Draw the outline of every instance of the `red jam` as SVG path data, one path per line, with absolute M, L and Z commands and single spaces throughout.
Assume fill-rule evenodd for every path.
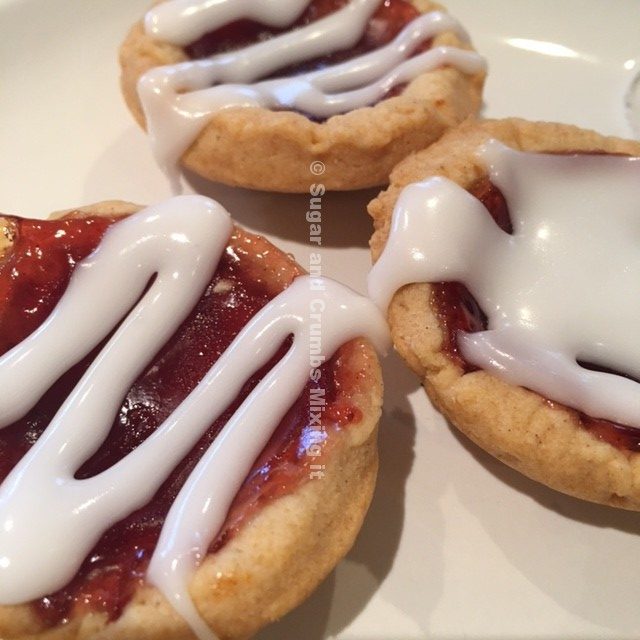
M 293 29 L 305 26 L 338 10 L 345 6 L 349 0 L 312 0 L 307 8 L 293 25 L 284 29 L 273 29 L 249 20 L 239 20 L 209 33 L 185 48 L 187 55 L 193 59 L 199 59 L 241 48 L 245 46 L 266 40 Z M 362 39 L 352 49 L 335 52 L 325 56 L 286 67 L 277 71 L 270 77 L 283 77 L 321 69 L 359 56 L 381 47 L 392 41 L 404 27 L 421 14 L 409 0 L 384 0 L 371 18 Z M 426 50 L 431 46 L 428 40 L 415 51 L 414 55 Z M 402 91 L 397 88 L 386 96 L 398 95 Z
M 88 478 L 108 468 L 142 443 L 187 396 L 247 322 L 270 298 L 263 285 L 254 283 L 244 272 L 242 258 L 227 250 L 214 277 L 195 309 L 132 387 L 123 402 L 106 442 L 81 468 L 75 477 Z M 210 428 L 185 459 L 173 471 L 149 504 L 110 528 L 92 550 L 70 585 L 32 604 L 46 625 L 56 625 L 83 611 L 106 612 L 111 620 L 119 615 L 142 580 L 169 507 L 195 464 L 242 400 L 254 388 L 269 367 L 250 378 L 238 398 L 230 398 L 229 408 Z M 97 246 L 111 220 L 91 218 L 50 221 L 36 221 L 8 218 L 13 248 L 0 266 L 0 354 L 20 342 L 45 320 L 65 290 L 76 263 L 84 258 Z M 279 426 L 241 488 L 212 550 L 220 549 L 259 508 L 271 500 L 292 490 L 309 475 L 309 464 L 319 461 L 306 455 L 306 445 L 313 430 L 308 399 L 311 387 L 324 388 L 326 404 L 322 422 L 327 431 L 361 420 L 360 413 L 337 394 L 342 381 L 335 358 L 324 365 L 319 383 L 310 382 Z M 40 435 L 91 361 L 94 353 L 62 376 L 28 414 L 15 424 L 0 430 L 0 478 L 1 482 Z M 288 345 L 283 343 L 280 356 Z M 216 287 L 222 280 L 226 286 Z
M 460 282 L 438 283 L 432 286 L 432 301 L 440 323 L 444 331 L 444 347 L 449 356 L 465 373 L 478 369 L 463 359 L 458 349 L 457 342 L 457 332 L 475 332 L 487 329 L 487 317 L 469 290 Z M 620 449 L 633 452 L 640 451 L 640 429 L 633 428 L 602 419 L 595 418 L 576 411 L 582 426 L 596 437 Z M 471 187 L 470 192 L 484 204 L 500 228 L 507 233 L 512 233 L 512 225 L 506 200 L 498 188 L 487 179 L 483 179 Z M 581 363 L 585 368 L 623 375 L 592 364 Z
M 459 352 L 457 344 L 457 335 L 459 331 L 470 333 L 481 331 L 487 328 L 487 317 L 471 293 L 464 284 L 457 282 L 445 282 L 432 284 L 432 297 L 437 313 L 438 319 L 445 332 L 445 348 L 451 358 L 467 373 L 477 368 L 465 361 Z M 512 233 L 512 226 L 506 201 L 501 192 L 486 179 L 475 184 L 470 191 L 477 198 L 484 204 L 500 228 L 507 233 Z

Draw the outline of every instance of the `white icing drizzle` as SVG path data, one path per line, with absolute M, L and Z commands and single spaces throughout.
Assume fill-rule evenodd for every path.
M 143 444 L 110 468 L 87 480 L 73 478 L 79 467 L 100 447 L 130 386 L 191 311 L 211 279 L 233 228 L 229 216 L 219 204 L 201 196 L 183 196 L 147 209 L 111 226 L 96 251 L 77 266 L 65 293 L 47 320 L 28 338 L 0 358 L 0 428 L 24 416 L 62 373 L 89 353 L 125 318 L 38 440 L 0 486 L 0 604 L 17 604 L 41 597 L 66 585 L 105 530 L 150 500 L 168 475 L 240 391 L 247 378 L 268 362 L 288 335 L 293 335 L 293 345 L 242 404 L 198 464 L 170 510 L 149 568 L 149 579 L 185 617 L 200 638 L 214 637 L 188 597 L 188 581 L 221 527 L 237 490 L 274 430 L 307 383 L 309 368 L 310 306 L 322 307 L 322 348 L 328 356 L 348 340 L 366 335 L 382 351 L 387 341 L 385 321 L 372 302 L 331 280 L 301 277 L 254 316 L 195 389 Z
M 288 66 L 355 46 L 364 32 L 371 16 L 380 4 L 380 0 L 351 0 L 345 7 L 311 24 L 236 51 L 217 55 L 207 59 L 154 68 L 140 78 L 138 89 L 154 154 L 161 167 L 171 178 L 175 189 L 179 188 L 177 165 L 180 158 L 197 137 L 216 112 L 232 107 L 257 107 L 298 110 L 322 119 L 375 103 L 394 87 L 412 80 L 421 74 L 444 65 L 455 66 L 465 73 L 477 73 L 485 68 L 484 60 L 477 53 L 447 46 L 437 47 L 412 57 L 412 53 L 420 44 L 444 31 L 452 31 L 466 41 L 468 36 L 457 21 L 446 13 L 434 12 L 420 16 L 405 27 L 391 43 L 371 52 L 321 70 L 273 80 L 258 81 Z M 247 17 L 267 25 L 281 27 L 294 23 L 308 2 L 255 1 L 221 0 L 215 3 L 205 0 L 168 0 L 147 13 L 145 23 L 148 34 L 181 46 L 197 40 L 200 36 L 234 20 Z
M 145 15 L 145 31 L 156 39 L 180 46 L 187 46 L 220 26 L 242 19 L 247 19 L 272 28 L 284 28 L 297 20 L 309 4 L 309 0 L 259 0 L 217 0 L 213 1 L 191 0 L 170 0 L 154 7 Z
M 464 359 L 508 381 L 593 416 L 640 428 L 640 384 L 617 375 L 585 369 L 577 361 L 593 363 L 640 379 L 640 342 L 635 338 L 640 317 L 640 259 L 638 203 L 640 199 L 640 159 L 602 155 L 566 156 L 518 152 L 492 140 L 479 150 L 478 157 L 508 202 L 514 231 L 512 236 L 500 230 L 482 204 L 463 189 L 447 179 L 435 177 L 405 188 L 398 199 L 386 248 L 369 275 L 369 293 L 382 309 L 386 309 L 396 289 L 413 282 L 461 281 L 466 284 L 488 317 L 488 330 L 458 337 Z

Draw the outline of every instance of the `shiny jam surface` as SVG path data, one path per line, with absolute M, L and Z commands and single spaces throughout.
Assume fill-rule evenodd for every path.
M 88 478 L 113 465 L 143 442 L 187 396 L 251 317 L 271 299 L 262 285 L 251 282 L 244 274 L 242 259 L 227 249 L 213 279 L 194 310 L 134 384 L 124 400 L 104 445 L 77 471 L 76 478 Z M 68 586 L 32 604 L 45 624 L 53 626 L 85 611 L 105 612 L 112 620 L 119 615 L 142 580 L 169 507 L 196 463 L 239 404 L 271 366 L 273 362 L 248 380 L 238 398 L 229 398 L 229 407 L 170 475 L 150 503 L 110 528 L 101 538 Z M 13 238 L 13 248 L 0 267 L 0 354 L 24 339 L 45 320 L 65 290 L 76 263 L 88 255 L 98 245 L 111 220 L 100 218 L 38 221 L 8 218 L 6 235 Z M 276 497 L 290 492 L 309 475 L 308 465 L 319 461 L 306 455 L 306 444 L 314 433 L 308 400 L 311 387 L 324 388 L 326 404 L 322 421 L 326 446 L 331 446 L 329 431 L 361 419 L 360 411 L 338 395 L 342 380 L 338 372 L 339 353 L 323 366 L 320 381 L 310 383 L 282 421 L 236 496 L 222 531 L 212 545 L 212 551 L 219 550 L 260 507 Z M 64 374 L 22 420 L 0 430 L 0 482 L 40 436 L 99 349 Z M 283 354 L 289 344 L 286 340 L 274 362 Z
M 364 54 L 387 44 L 396 37 L 405 26 L 419 16 L 420 12 L 407 0 L 383 0 L 371 18 L 361 39 L 354 47 L 348 50 L 338 51 L 325 56 L 286 67 L 277 71 L 270 77 L 284 77 L 321 69 Z M 185 48 L 187 55 L 193 59 L 199 59 L 241 48 L 247 45 L 266 40 L 276 35 L 307 25 L 336 11 L 348 4 L 348 0 L 311 0 L 310 4 L 292 26 L 285 29 L 273 29 L 249 20 L 236 21 L 209 33 Z M 429 40 L 415 50 L 414 55 L 430 48 Z M 400 94 L 403 87 L 397 87 L 386 95 L 389 97 Z
M 478 369 L 464 360 L 458 349 L 457 342 L 457 332 L 475 332 L 487 329 L 487 317 L 467 287 L 461 283 L 453 282 L 432 284 L 432 302 L 444 333 L 444 348 L 452 360 L 467 373 Z M 640 429 L 618 424 L 607 420 L 592 417 L 580 412 L 575 411 L 582 426 L 596 437 L 620 449 L 632 452 L 640 451 Z M 506 200 L 498 188 L 486 178 L 480 180 L 469 189 L 470 193 L 479 199 L 485 206 L 501 229 L 508 233 L 512 233 L 512 225 Z M 586 368 L 621 375 L 623 374 L 588 363 L 580 363 Z M 551 406 L 561 406 L 556 403 L 549 401 Z

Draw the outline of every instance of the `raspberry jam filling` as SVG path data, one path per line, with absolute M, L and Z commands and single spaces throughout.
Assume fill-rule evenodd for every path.
M 269 39 L 280 34 L 312 23 L 344 7 L 350 0 L 312 0 L 307 8 L 293 25 L 285 29 L 273 29 L 250 20 L 236 21 L 207 34 L 184 49 L 190 59 L 199 59 L 234 50 Z M 322 69 L 367 53 L 388 44 L 401 32 L 404 27 L 421 14 L 409 0 L 384 0 L 371 18 L 362 39 L 352 48 L 283 68 L 271 77 L 284 77 Z M 389 91 L 383 99 L 399 95 L 405 86 L 398 86 Z M 414 56 L 430 48 L 432 41 L 427 41 L 414 51 Z M 316 119 L 304 114 L 311 119 Z
M 440 324 L 444 331 L 444 349 L 452 360 L 466 373 L 478 369 L 464 360 L 457 346 L 457 332 L 479 332 L 487 329 L 487 317 L 467 287 L 460 282 L 443 282 L 432 285 L 432 302 Z M 576 411 L 582 427 L 592 433 L 595 437 L 623 450 L 635 452 L 640 450 L 640 429 L 634 428 L 609 421 L 592 417 Z M 490 182 L 488 178 L 483 178 L 468 190 L 484 204 L 498 226 L 507 233 L 512 233 L 512 225 L 506 200 L 498 188 Z M 586 368 L 621 375 L 625 375 L 590 363 L 579 363 Z M 557 404 L 549 401 L 553 405 Z
M 148 366 L 125 397 L 106 442 L 75 474 L 80 479 L 91 477 L 112 466 L 144 441 L 187 396 L 251 317 L 273 297 L 264 285 L 251 280 L 238 253 L 227 249 L 212 281 L 188 318 Z M 106 531 L 68 586 L 32 604 L 45 625 L 54 625 L 87 611 L 105 612 L 110 619 L 117 618 L 142 581 L 169 508 L 196 463 L 240 403 L 270 368 L 272 363 L 248 380 L 238 398 L 229 398 L 230 405 L 162 485 L 151 502 Z M 35 221 L 6 217 L 5 234 L 14 245 L 0 266 L 0 354 L 5 352 L 30 334 L 45 320 L 63 294 L 76 264 L 94 249 L 113 220 L 93 217 L 52 221 Z M 223 547 L 264 504 L 293 490 L 310 475 L 309 465 L 323 460 L 306 455 L 307 444 L 319 433 L 308 402 L 312 388 L 324 391 L 323 432 L 325 455 L 331 445 L 330 431 L 361 420 L 361 413 L 347 402 L 339 391 L 350 384 L 338 361 L 349 351 L 347 345 L 322 367 L 320 381 L 310 382 L 286 415 L 237 494 L 221 532 L 211 546 L 213 552 Z M 24 418 L 0 431 L 0 478 L 1 482 L 39 437 L 98 352 L 99 348 L 63 375 Z M 274 363 L 289 346 L 285 341 Z

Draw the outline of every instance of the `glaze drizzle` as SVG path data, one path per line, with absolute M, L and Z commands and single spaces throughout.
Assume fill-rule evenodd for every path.
M 633 378 L 640 379 L 640 346 L 634 336 L 640 316 L 640 252 L 637 242 L 640 159 L 606 155 L 552 155 L 517 152 L 494 140 L 480 148 L 477 159 L 506 199 L 514 226 L 512 235 L 500 229 L 482 203 L 452 181 L 437 176 L 404 188 L 397 203 L 386 248 L 369 275 L 369 292 L 381 309 L 386 309 L 395 291 L 407 283 L 455 281 L 466 284 L 488 318 L 488 331 L 459 335 L 458 343 L 465 360 L 515 385 L 523 386 L 588 415 L 640 429 L 640 386 Z M 583 367 L 580 362 L 593 363 L 602 368 L 620 372 L 629 377 Z
M 0 400 L 0 428 L 8 425 L 25 414 L 60 375 L 117 329 L 39 439 L 0 485 L 0 603 L 17 604 L 48 594 L 69 582 L 92 547 L 108 527 L 149 501 L 170 472 L 241 389 L 246 379 L 270 360 L 288 336 L 293 336 L 293 345 L 240 406 L 188 479 L 169 513 L 147 575 L 202 638 L 213 637 L 188 597 L 187 583 L 219 529 L 238 488 L 285 413 L 307 383 L 309 364 L 309 304 L 323 305 L 322 346 L 329 354 L 354 337 L 370 334 L 375 346 L 385 349 L 386 333 L 382 317 L 372 312 L 372 303 L 333 281 L 300 278 L 253 317 L 190 395 L 145 442 L 115 465 L 91 478 L 76 480 L 75 473 L 96 450 L 107 435 L 123 396 L 150 359 L 167 341 L 198 300 L 212 276 L 233 228 L 228 214 L 217 202 L 198 196 L 184 196 L 144 210 L 111 226 L 95 252 L 77 265 L 65 293 L 47 320 L 32 334 L 0 358 L 0 381 L 8 391 Z M 41 543 L 46 531 L 47 544 Z
M 423 73 L 445 65 L 454 66 L 471 75 L 485 69 L 485 63 L 477 53 L 447 46 L 437 47 L 411 57 L 414 51 L 427 40 L 444 31 L 452 31 L 465 41 L 469 38 L 458 22 L 446 13 L 434 12 L 422 15 L 407 25 L 391 43 L 372 52 L 320 70 L 272 80 L 261 80 L 288 66 L 355 46 L 361 37 L 371 16 L 380 4 L 380 0 L 351 0 L 346 6 L 310 24 L 259 43 L 208 58 L 152 69 L 140 78 L 138 89 L 154 154 L 160 166 L 170 177 L 175 188 L 179 188 L 176 164 L 216 112 L 233 107 L 256 107 L 297 110 L 319 118 L 325 118 L 375 103 L 393 88 L 408 82 Z M 299 0 L 287 3 L 273 1 L 262 3 L 227 0 L 212 3 L 205 0 L 169 0 L 152 9 L 145 18 L 145 29 L 150 36 L 182 46 L 215 29 L 240 18 L 250 18 L 269 26 L 286 26 L 292 24 L 308 4 Z

